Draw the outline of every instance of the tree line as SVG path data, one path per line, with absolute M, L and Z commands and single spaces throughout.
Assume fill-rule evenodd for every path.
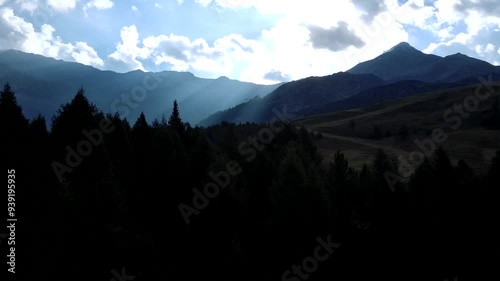
M 393 193 L 383 175 L 389 171 L 397 174 L 398 163 L 380 149 L 362 169 L 353 169 L 341 151 L 327 165 L 314 144 L 314 135 L 289 123 L 249 162 L 238 151 L 238 146 L 267 125 L 254 123 L 238 124 L 223 123 L 205 128 L 192 126 L 181 119 L 182 112 L 175 103 L 171 116 L 148 121 L 142 113 L 133 125 L 116 115 L 105 114 L 87 99 L 81 88 L 69 103 L 62 105 L 53 118 L 49 130 L 42 116 L 29 120 L 24 116 L 10 85 L 6 84 L 0 94 L 0 114 L 1 150 L 4 169 L 16 169 L 18 191 L 19 235 L 18 271 L 29 280 L 41 279 L 62 280 L 111 280 L 113 268 L 120 273 L 122 268 L 137 280 L 305 280 L 305 273 L 283 274 L 312 254 L 320 237 L 329 237 L 340 246 L 313 273 L 307 274 L 307 280 L 365 280 L 375 278 L 390 280 L 452 280 L 456 276 L 461 280 L 477 280 L 482 277 L 491 277 L 500 259 L 499 229 L 496 225 L 500 218 L 500 150 L 493 159 L 488 173 L 476 174 L 463 160 L 453 166 L 445 150 L 440 148 L 417 168 L 407 182 L 400 182 Z M 193 216 L 188 226 L 179 211 L 179 204 L 192 202 L 194 189 L 210 181 L 209 172 L 222 170 L 231 159 L 241 164 L 241 170 L 199 216 Z M 70 148 L 81 157 L 76 166 L 76 153 L 66 161 Z M 104 119 L 109 130 L 98 132 Z

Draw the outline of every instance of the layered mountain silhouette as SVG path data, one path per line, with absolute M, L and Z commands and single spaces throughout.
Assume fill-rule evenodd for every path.
M 285 106 L 288 113 L 301 117 L 336 111 L 369 106 L 381 102 L 448 88 L 479 83 L 478 76 L 482 76 L 485 80 L 500 81 L 500 67 L 459 53 L 444 57 L 423 53 L 404 41 L 371 60 L 359 64 L 349 70 L 322 77 L 310 77 L 295 81 L 273 85 L 260 85 L 233 80 L 223 77 L 216 79 L 206 79 L 195 77 L 192 73 L 171 71 L 155 72 L 132 71 L 127 73 L 117 73 L 110 71 L 104 71 L 85 65 L 57 60 L 13 50 L 0 51 L 0 83 L 9 82 L 16 94 L 26 116 L 32 118 L 40 114 L 49 121 L 62 104 L 69 102 L 79 88 L 83 87 L 88 97 L 104 112 L 117 113 L 131 122 L 135 121 L 141 112 L 145 113 L 147 119 L 152 120 L 170 111 L 175 98 L 178 102 L 184 121 L 205 126 L 216 124 L 224 121 L 237 123 L 269 121 L 274 115 L 273 109 L 283 110 Z
M 9 82 L 14 91 L 25 114 L 29 119 L 40 114 L 50 121 L 61 105 L 70 101 L 79 89 L 83 87 L 89 99 L 105 112 L 118 113 L 133 123 L 143 110 L 150 121 L 170 112 L 174 99 L 177 99 L 182 115 L 183 120 L 195 124 L 200 120 L 220 110 L 227 109 L 257 96 L 265 96 L 280 85 L 260 85 L 233 80 L 223 77 L 216 79 L 206 79 L 195 77 L 192 73 L 171 71 L 155 72 L 132 71 L 127 73 L 117 73 L 110 71 L 102 71 L 95 68 L 77 63 L 63 61 L 13 50 L 0 51 L 0 80 L 2 84 Z
M 270 94 L 263 98 L 257 98 L 227 110 L 219 112 L 200 122 L 201 125 L 210 125 L 219 123 L 224 121 L 237 123 L 252 122 L 265 122 L 271 119 L 274 115 L 273 109 L 278 109 L 281 111 L 285 105 L 289 113 L 297 113 L 321 107 L 326 104 L 346 99 L 368 89 L 383 85 L 386 82 L 373 74 L 353 74 L 341 72 L 336 74 L 323 77 L 311 77 L 287 83 L 279 87 Z
M 417 80 L 427 82 L 455 82 L 480 74 L 485 74 L 495 72 L 500 72 L 500 67 L 492 65 L 488 63 L 459 53 L 444 57 L 424 53 L 416 49 L 407 43 L 403 42 L 395 46 L 388 51 L 373 59 L 359 64 L 346 72 L 357 74 L 365 74 L 369 73 L 374 74 L 383 79 L 388 81 Z
M 402 42 L 375 58 L 357 65 L 346 72 L 342 72 L 323 77 L 312 77 L 284 84 L 262 99 L 255 99 L 227 110 L 214 114 L 199 123 L 203 125 L 210 125 L 219 123 L 223 121 L 232 122 L 264 122 L 269 120 L 273 113 L 272 109 L 286 107 L 289 113 L 301 117 L 368 106 L 381 102 L 448 88 L 480 83 L 478 77 L 482 76 L 484 80 L 500 81 L 500 67 L 459 53 L 444 57 L 424 53 L 416 49 L 406 42 Z

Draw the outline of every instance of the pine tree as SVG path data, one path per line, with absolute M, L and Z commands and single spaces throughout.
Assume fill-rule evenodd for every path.
M 439 188 L 436 184 L 435 176 L 433 172 L 432 164 L 428 158 L 424 158 L 424 161 L 416 169 L 414 173 L 410 177 L 408 185 L 411 196 L 412 203 L 418 215 L 421 219 L 421 222 L 430 223 L 436 207 L 436 202 L 438 202 L 439 194 Z
M 73 192 L 78 201 L 74 205 L 79 211 L 86 212 L 88 208 L 88 202 L 94 195 L 92 190 L 87 186 L 93 186 L 107 170 L 108 164 L 104 151 L 104 139 L 107 135 L 100 128 L 100 123 L 104 117 L 103 113 L 92 103 L 86 98 L 84 89 L 80 88 L 74 97 L 68 104 L 62 105 L 56 114 L 52 119 L 52 128 L 50 136 L 50 141 L 54 150 L 52 166 L 55 175 L 60 182 L 64 178 L 67 182 L 69 190 Z M 67 155 L 73 155 L 73 162 L 66 160 L 71 158 Z
M 22 128 L 28 127 L 28 121 L 23 115 L 21 107 L 17 104 L 17 100 L 15 94 L 12 90 L 9 83 L 5 83 L 3 91 L 0 92 L 0 116 L 1 118 L 0 122 L 4 123 L 9 124 L 9 129 L 16 129 L 17 126 L 22 126 Z
M 144 163 L 150 163 L 147 161 L 148 153 L 153 137 L 151 128 L 147 122 L 144 114 L 142 111 L 140 115 L 134 124 L 131 131 L 131 140 L 134 148 L 135 154 L 136 159 L 141 170 L 142 169 L 147 170 Z
M 354 129 L 356 124 L 354 120 L 351 119 L 349 123 L 349 127 L 352 129 Z
M 383 135 L 381 130 L 378 125 L 375 124 L 373 128 L 372 138 L 378 139 L 382 138 Z
M 271 188 L 272 215 L 273 223 L 277 237 L 287 237 L 275 245 L 287 256 L 290 256 L 301 251 L 306 251 L 307 246 L 298 241 L 306 241 L 312 236 L 318 235 L 325 230 L 327 223 L 331 206 L 328 196 L 323 184 L 318 175 L 317 165 L 311 163 L 309 158 L 306 153 L 299 144 L 291 142 L 285 147 L 285 154 L 278 168 L 276 177 Z M 292 250 L 287 246 L 294 242 L 294 249 Z M 294 232 L 290 234 L 290 228 L 295 228 Z
M 500 213 L 500 208 L 498 203 L 498 199 L 500 196 L 500 150 L 497 150 L 496 155 L 492 158 L 491 163 L 488 173 L 486 175 L 486 179 L 487 187 L 483 196 L 485 197 L 486 204 L 489 211 L 488 214 L 493 219 L 498 220 Z
M 99 128 L 99 121 L 103 118 L 102 114 L 94 104 L 90 102 L 85 95 L 85 89 L 80 88 L 70 103 L 63 105 L 52 119 L 52 135 L 55 139 L 57 143 L 63 147 L 66 145 L 75 143 L 81 141 L 84 136 L 82 136 L 82 130 L 85 129 L 89 130 Z
M 2 145 L 0 148 L 0 158 L 8 160 L 4 162 L 10 164 L 10 167 L 14 167 L 21 168 L 16 165 L 25 165 L 23 158 L 29 154 L 28 152 L 30 140 L 28 132 L 29 121 L 24 116 L 21 108 L 17 103 L 15 95 L 7 82 L 0 94 L 0 137 L 2 141 Z
M 492 106 L 491 104 L 491 109 L 494 114 L 498 113 L 498 112 L 500 108 L 500 103 L 499 98 L 500 97 L 496 96 L 493 101 Z
M 399 134 L 401 138 L 401 140 L 402 140 L 406 139 L 409 135 L 409 130 L 407 126 L 403 124 L 403 125 L 400 126 L 399 130 Z
M 168 123 L 171 127 L 172 128 L 178 132 L 183 132 L 185 128 L 183 123 L 180 117 L 179 109 L 178 108 L 178 104 L 176 100 L 174 100 L 173 109 L 172 113 L 169 119 Z
M 142 133 L 146 130 L 149 130 L 150 128 L 143 112 L 142 111 L 140 115 L 134 124 L 132 129 L 134 132 L 139 131 Z
M 48 136 L 46 121 L 45 119 L 40 113 L 37 117 L 31 120 L 29 125 L 32 132 L 32 135 L 36 137 L 33 137 L 37 139 L 42 137 L 44 138 Z
M 333 208 L 333 212 L 336 217 L 337 222 L 345 225 L 349 219 L 349 209 L 348 204 L 353 203 L 351 200 L 354 196 L 354 178 L 355 174 L 352 168 L 350 167 L 348 162 L 343 153 L 337 151 L 334 156 L 334 161 L 330 163 L 327 176 L 328 178 L 328 188 Z
M 4 84 L 4 88 L 0 95 L 0 103 L 3 107 L 6 106 L 17 106 L 17 101 L 13 91 L 12 91 L 9 83 Z M 19 108 L 18 108 L 19 110 L 21 109 Z

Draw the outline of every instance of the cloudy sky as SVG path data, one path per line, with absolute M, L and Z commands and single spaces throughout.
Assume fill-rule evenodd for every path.
M 146 71 L 170 70 L 191 72 L 200 77 L 213 78 L 223 76 L 244 81 L 266 84 L 294 80 L 310 76 L 321 76 L 346 70 L 358 63 L 375 57 L 400 42 L 405 41 L 425 52 L 443 56 L 460 52 L 500 66 L 500 5 L 494 0 L 238 0 L 0 0 L 0 49 L 14 49 L 93 66 L 100 69 L 124 72 L 139 69 Z

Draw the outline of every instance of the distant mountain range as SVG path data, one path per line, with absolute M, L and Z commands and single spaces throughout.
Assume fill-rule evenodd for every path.
M 405 80 L 416 80 L 435 83 L 441 83 L 456 82 L 480 74 L 491 73 L 496 72 L 500 73 L 500 67 L 492 65 L 486 62 L 458 53 L 450 56 L 442 57 L 430 54 L 425 54 L 405 42 L 395 46 L 388 51 L 379 56 L 374 59 L 360 63 L 347 72 L 357 74 L 364 74 L 371 73 L 389 82 L 393 82 Z
M 395 46 L 381 55 L 371 60 L 359 64 L 346 72 L 341 72 L 323 77 L 312 77 L 295 81 L 282 85 L 264 98 L 252 100 L 224 111 L 218 112 L 201 121 L 200 124 L 206 126 L 219 123 L 223 121 L 232 122 L 262 122 L 269 121 L 272 116 L 272 109 L 286 107 L 288 112 L 300 117 L 369 106 L 377 103 L 438 90 L 479 83 L 478 76 L 495 81 L 500 81 L 500 67 L 462 54 L 457 54 L 443 57 L 425 54 L 404 42 Z
M 10 83 L 26 116 L 30 119 L 41 113 L 49 122 L 61 105 L 70 101 L 80 87 L 84 88 L 89 99 L 106 113 L 119 113 L 133 123 L 141 112 L 145 113 L 148 121 L 170 115 L 174 98 L 178 101 L 182 119 L 194 125 L 207 126 L 225 121 L 237 123 L 269 121 L 274 116 L 273 109 L 282 110 L 285 106 L 288 113 L 301 117 L 349 109 L 364 107 L 386 101 L 459 86 L 479 83 L 478 76 L 491 77 L 493 81 L 500 81 L 500 67 L 460 54 L 443 57 L 423 53 L 404 42 L 395 46 L 374 59 L 361 63 L 349 70 L 322 77 L 310 77 L 291 82 L 272 85 L 260 85 L 233 80 L 223 77 L 216 79 L 206 79 L 195 77 L 192 73 L 171 71 L 151 72 L 134 71 L 126 73 L 99 70 L 92 67 L 12 50 L 0 51 L 0 83 Z
M 274 115 L 273 110 L 275 108 L 281 110 L 285 105 L 289 113 L 298 113 L 321 107 L 326 104 L 346 99 L 362 91 L 379 86 L 384 85 L 385 81 L 372 74 L 353 74 L 343 72 L 322 77 L 311 77 L 287 83 L 279 87 L 270 94 L 263 98 L 257 98 L 227 110 L 216 113 L 199 123 L 205 126 L 219 123 L 223 121 L 238 123 L 251 122 L 265 122 L 271 119 Z
M 9 83 L 15 92 L 19 103 L 22 107 L 25 115 L 29 118 L 42 114 L 49 122 L 61 105 L 70 101 L 77 92 L 79 88 L 83 87 L 89 100 L 94 103 L 106 113 L 119 113 L 133 123 L 143 110 L 149 122 L 164 115 L 169 116 L 173 105 L 173 100 L 177 99 L 183 120 L 195 125 L 198 121 L 220 110 L 235 106 L 257 96 L 262 97 L 276 89 L 279 85 L 260 85 L 233 80 L 223 77 L 216 79 L 207 79 L 199 78 L 188 72 L 180 72 L 168 71 L 153 73 L 134 71 L 126 73 L 117 73 L 110 71 L 102 71 L 92 67 L 76 63 L 68 62 L 13 50 L 0 51 L 0 84 Z

